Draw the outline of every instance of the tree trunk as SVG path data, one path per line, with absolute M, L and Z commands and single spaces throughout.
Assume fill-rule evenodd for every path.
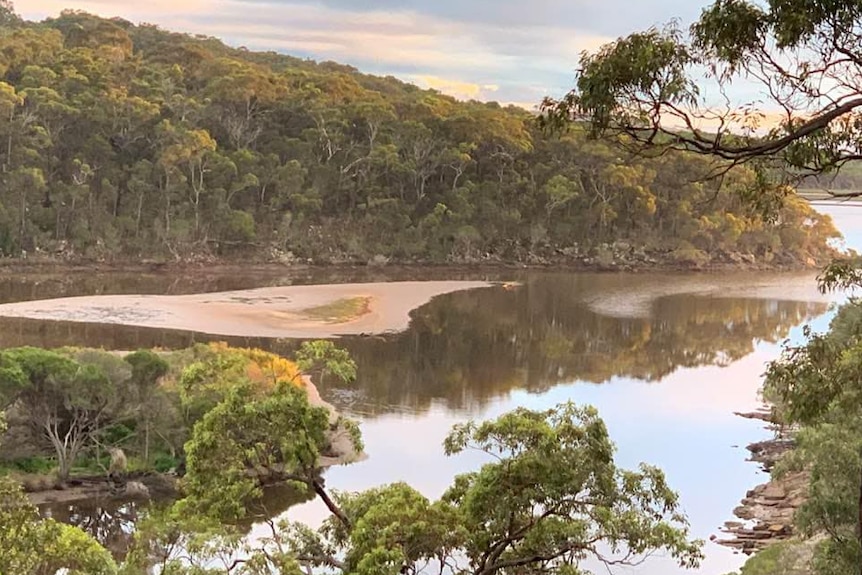
M 860 471 L 860 483 L 858 505 L 858 514 L 856 530 L 857 541 L 858 541 L 860 552 L 862 552 L 862 471 Z
M 144 194 L 141 192 L 138 198 L 138 203 L 136 212 L 136 216 L 135 237 L 138 238 L 140 234 L 141 221 L 142 217 L 143 198 Z
M 147 418 L 145 426 L 145 434 L 144 457 L 145 465 L 149 468 L 150 459 L 149 455 L 150 433 L 150 423 Z
M 70 464 L 68 459 L 64 451 L 58 451 L 58 478 L 61 483 L 64 483 L 68 480 L 70 472 Z
M 316 494 L 320 497 L 332 514 L 349 530 L 352 528 L 351 522 L 346 515 L 329 496 L 322 484 L 319 480 L 315 479 L 311 481 L 311 485 Z

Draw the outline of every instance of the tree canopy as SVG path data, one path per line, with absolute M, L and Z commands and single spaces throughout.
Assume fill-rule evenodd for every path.
M 150 258 L 157 261 L 212 257 L 324 262 L 413 261 L 571 261 L 595 258 L 602 244 L 623 241 L 673 262 L 698 265 L 727 259 L 736 251 L 764 261 L 796 266 L 829 257 L 827 241 L 836 231 L 805 203 L 788 204 L 777 222 L 765 222 L 739 198 L 757 179 L 750 170 L 737 170 L 722 189 L 695 180 L 709 165 L 701 159 L 672 156 L 655 159 L 633 158 L 576 130 L 562 136 L 543 134 L 530 111 L 491 103 L 464 102 L 387 77 L 373 77 L 331 62 L 317 63 L 279 54 L 231 48 L 215 39 L 168 32 L 152 26 L 69 11 L 40 23 L 0 18 L 0 255 L 19 257 L 36 253 L 65 258 Z
M 606 565 L 632 565 L 651 552 L 664 552 L 685 568 L 699 565 L 701 541 L 692 541 L 678 502 L 660 470 L 643 464 L 636 472 L 618 468 L 614 462 L 614 449 L 606 428 L 594 409 L 565 404 L 543 411 L 519 409 L 488 422 L 456 425 L 445 442 L 446 453 L 454 455 L 466 449 L 479 449 L 488 461 L 478 470 L 458 476 L 440 500 L 432 501 L 405 483 L 394 483 L 358 493 L 335 493 L 331 498 L 319 482 L 314 489 L 323 498 L 333 514 L 318 530 L 285 521 L 269 521 L 271 535 L 243 543 L 230 528 L 219 537 L 208 535 L 209 546 L 194 545 L 194 523 L 183 522 L 176 513 L 155 520 L 149 527 L 164 548 L 171 534 L 186 533 L 179 540 L 190 542 L 201 553 L 197 556 L 177 547 L 162 560 L 176 575 L 197 573 L 194 566 L 216 560 L 233 568 L 215 568 L 213 573 L 293 574 L 302 572 L 339 573 L 346 575 L 420 575 L 427 568 L 456 575 L 498 575 L 581 574 L 587 557 Z M 215 491 L 232 470 L 262 445 L 278 445 L 277 440 L 248 436 L 245 449 L 228 449 L 219 461 L 223 465 L 190 470 L 191 481 L 208 480 Z M 253 414 L 260 406 L 244 410 L 240 403 L 227 399 L 224 413 L 249 414 L 243 429 L 266 429 Z M 183 511 L 227 498 L 193 490 L 177 507 Z M 132 556 L 143 560 L 140 548 Z M 209 429 L 208 416 L 200 423 Z M 209 508 L 223 510 L 223 503 Z M 142 533 L 138 544 L 148 541 Z M 225 437 L 238 435 L 230 429 Z
M 18 484 L 8 477 L 0 475 L 0 575 L 33 575 L 52 574 L 62 571 L 71 575 L 113 575 L 117 573 L 117 568 L 109 552 L 101 546 L 91 537 L 79 529 L 50 519 L 42 519 L 37 508 L 31 502 Z M 0 436 L 6 431 L 5 417 L 0 412 Z

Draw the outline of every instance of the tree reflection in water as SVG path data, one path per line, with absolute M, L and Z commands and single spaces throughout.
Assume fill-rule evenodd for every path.
M 41 509 L 43 514 L 58 521 L 79 527 L 94 537 L 118 559 L 123 558 L 132 542 L 135 526 L 146 503 L 135 501 L 122 501 L 114 499 L 104 499 L 69 503 L 44 505 Z
M 824 301 L 788 301 L 758 297 L 721 297 L 685 292 L 702 290 L 709 281 L 736 287 L 749 277 L 595 274 L 530 274 L 523 275 L 523 286 L 513 290 L 496 288 L 459 292 L 442 296 L 413 312 L 411 327 L 404 333 L 343 338 L 339 343 L 350 350 L 359 365 L 359 379 L 349 387 L 335 386 L 326 381 L 317 382 L 323 394 L 339 407 L 368 416 L 390 412 L 427 410 L 432 404 L 441 404 L 452 410 L 476 410 L 495 398 L 520 388 L 538 394 L 558 384 L 578 381 L 602 383 L 621 376 L 655 383 L 678 369 L 708 365 L 726 365 L 751 353 L 758 341 L 776 342 L 786 337 L 790 329 L 827 311 Z M 85 345 L 124 350 L 157 346 L 173 350 L 201 342 L 220 340 L 235 345 L 258 347 L 288 355 L 299 345 L 296 341 L 216 336 L 177 331 L 99 324 L 82 324 L 4 318 L 0 320 L 0 345 Z M 636 297 L 647 291 L 652 295 L 644 303 Z M 771 281 L 812 281 L 778 277 Z M 116 291 L 126 291 L 128 284 L 120 281 Z M 641 307 L 631 310 L 633 297 Z

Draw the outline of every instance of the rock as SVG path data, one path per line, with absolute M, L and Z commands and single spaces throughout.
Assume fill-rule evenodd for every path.
M 387 257 L 380 254 L 376 254 L 372 259 L 368 261 L 368 266 L 375 267 L 382 267 L 386 265 L 390 262 L 390 258 Z
M 149 489 L 143 483 L 136 481 L 131 481 L 126 483 L 124 491 L 125 495 L 131 498 L 149 498 L 150 494 Z
M 612 249 L 606 244 L 602 244 L 598 249 L 596 253 L 596 260 L 599 265 L 605 267 L 611 266 L 614 262 L 614 254 Z
M 748 491 L 740 506 L 733 510 L 734 515 L 743 520 L 757 522 L 753 527 L 747 528 L 740 522 L 727 522 L 725 531 L 733 535 L 734 539 L 717 541 L 719 544 L 739 550 L 747 554 L 754 553 L 778 541 L 783 541 L 793 536 L 792 524 L 795 512 L 804 502 L 808 483 L 808 475 L 804 472 L 787 474 L 764 484 L 759 485 Z M 795 444 L 792 437 L 784 428 L 772 427 L 776 432 L 775 439 L 751 444 L 747 448 L 752 454 L 751 460 L 760 463 L 767 472 Z M 765 410 L 748 414 L 737 414 L 744 417 L 769 421 Z
M 773 501 L 782 500 L 787 497 L 787 493 L 785 489 L 782 485 L 774 483 L 770 483 L 759 493 L 760 497 L 766 500 Z

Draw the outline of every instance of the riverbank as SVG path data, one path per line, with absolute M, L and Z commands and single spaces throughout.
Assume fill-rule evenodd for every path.
M 155 271 L 176 272 L 200 270 L 213 271 L 236 268 L 266 270 L 277 268 L 288 270 L 339 268 L 376 269 L 393 268 L 458 269 L 532 269 L 537 270 L 551 268 L 569 271 L 597 272 L 752 271 L 797 271 L 818 269 L 827 263 L 829 259 L 802 258 L 786 255 L 763 254 L 759 256 L 742 252 L 725 252 L 697 255 L 666 251 L 647 252 L 624 242 L 605 244 L 584 253 L 579 251 L 555 250 L 551 254 L 536 255 L 515 259 L 507 259 L 493 256 L 442 261 L 417 259 L 400 260 L 379 256 L 366 260 L 335 258 L 327 260 L 304 259 L 261 253 L 235 257 L 200 254 L 179 258 L 88 258 L 40 253 L 16 258 L 0 258 L 0 270 L 14 273 L 97 270 L 125 272 L 151 272 Z
M 749 555 L 759 552 L 774 544 L 791 539 L 794 535 L 793 519 L 797 509 L 805 502 L 809 477 L 806 471 L 783 474 L 779 477 L 770 476 L 770 480 L 749 490 L 733 513 L 738 520 L 726 521 L 721 532 L 730 539 L 715 539 L 716 543 L 742 552 Z M 750 460 L 760 465 L 765 472 L 770 473 L 781 458 L 795 447 L 793 433 L 774 421 L 770 410 L 763 410 L 749 413 L 736 413 L 740 417 L 763 421 L 774 434 L 773 438 L 748 445 L 747 449 L 751 454 Z

